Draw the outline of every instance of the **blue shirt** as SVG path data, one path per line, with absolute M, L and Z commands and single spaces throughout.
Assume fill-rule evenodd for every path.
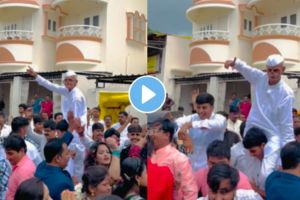
M 279 171 L 274 171 L 274 172 L 270 174 L 266 181 L 265 189 L 266 193 L 267 200 L 291 200 L 300 199 L 300 177 L 287 173 Z
M 67 171 L 63 170 L 59 167 L 57 167 L 47 164 L 44 160 L 43 162 L 39 164 L 35 173 L 35 177 L 40 178 L 47 186 L 49 190 L 50 195 L 53 200 L 61 200 L 61 195 L 62 191 L 66 190 L 74 191 L 74 186 L 70 175 Z

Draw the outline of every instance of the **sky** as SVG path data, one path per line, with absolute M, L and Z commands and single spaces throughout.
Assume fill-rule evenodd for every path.
M 148 25 L 152 30 L 157 31 L 164 33 L 180 35 L 192 35 L 192 27 L 191 23 L 187 20 L 186 15 L 186 11 L 192 4 L 192 0 L 148 0 Z

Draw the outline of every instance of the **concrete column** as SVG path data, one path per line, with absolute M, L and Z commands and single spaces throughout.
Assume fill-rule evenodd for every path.
M 208 85 L 207 92 L 214 96 L 215 100 L 215 105 L 214 103 L 215 109 L 215 111 L 218 111 L 219 106 L 218 106 L 220 103 L 218 95 L 219 97 L 219 78 L 217 77 L 211 77 Z
M 215 105 L 215 111 L 224 111 L 225 109 L 225 104 L 226 90 L 227 82 L 223 81 L 220 81 L 218 85 L 219 89 L 218 87 L 218 104 Z
M 10 115 L 14 117 L 18 116 L 19 114 L 18 110 L 18 106 L 22 101 L 21 97 L 22 91 L 22 77 L 14 77 L 11 85 L 10 94 Z
M 181 85 L 179 84 L 175 84 L 175 80 L 174 82 L 174 88 L 173 92 L 174 91 L 172 95 L 174 97 L 173 101 L 174 100 L 175 105 L 172 107 L 177 107 L 172 109 L 176 109 L 177 111 L 178 106 L 183 106 L 181 105 L 180 105 L 181 91 Z
M 21 103 L 25 103 L 26 104 L 30 103 L 30 101 L 28 101 L 29 87 L 29 81 L 27 80 L 21 80 L 21 91 L 22 91 L 20 95 L 21 95 Z

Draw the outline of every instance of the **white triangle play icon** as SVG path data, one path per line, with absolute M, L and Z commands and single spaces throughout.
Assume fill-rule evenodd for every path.
M 156 96 L 156 93 L 155 93 L 147 87 L 143 85 L 142 86 L 142 104 L 146 103 L 147 102 L 152 99 L 152 98 Z

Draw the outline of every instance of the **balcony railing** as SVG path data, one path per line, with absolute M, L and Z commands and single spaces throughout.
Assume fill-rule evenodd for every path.
M 33 38 L 33 33 L 32 31 L 18 30 L 7 30 L 3 31 L 0 31 L 0 40 L 32 40 Z
M 285 35 L 300 36 L 300 26 L 293 25 L 289 24 L 284 24 L 278 23 L 276 24 L 268 24 L 259 26 L 254 29 L 254 34 L 255 36 L 272 35 Z
M 64 26 L 59 28 L 59 37 L 76 36 L 92 36 L 94 37 L 101 38 L 101 28 L 96 26 L 86 25 L 67 25 L 69 26 Z
M 203 31 L 195 31 L 193 34 L 193 41 L 200 40 L 224 40 L 228 41 L 229 39 L 229 31 L 217 30 L 207 30 Z

